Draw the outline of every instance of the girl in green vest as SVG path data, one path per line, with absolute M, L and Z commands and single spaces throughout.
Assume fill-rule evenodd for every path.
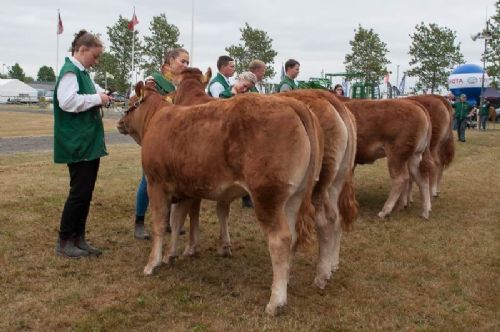
M 105 94 L 103 89 L 94 83 L 87 70 L 98 62 L 103 49 L 102 43 L 97 36 L 82 29 L 75 37 L 71 47 L 72 56 L 66 58 L 57 80 L 53 99 L 54 111 L 54 162 L 67 164 L 70 177 L 70 190 L 64 206 L 60 223 L 59 237 L 56 246 L 56 254 L 76 258 L 92 255 L 97 256 L 101 254 L 100 250 L 89 245 L 85 239 L 86 222 L 99 167 L 100 157 L 107 155 L 100 106 L 110 103 L 110 97 Z
M 156 84 L 155 88 L 160 94 L 165 95 L 171 92 L 175 91 L 175 86 L 172 81 L 174 77 L 182 72 L 189 64 L 189 54 L 184 48 L 176 48 L 167 52 L 160 72 L 153 73 L 152 76 L 146 79 L 146 83 L 148 84 L 148 79 L 153 79 Z M 135 225 L 134 230 L 134 236 L 138 239 L 149 239 L 150 235 L 144 226 L 144 221 L 149 201 L 147 193 L 147 182 L 145 176 L 143 175 L 138 187 L 136 197 Z M 184 234 L 184 229 L 180 231 Z M 166 227 L 169 229 L 170 225 Z

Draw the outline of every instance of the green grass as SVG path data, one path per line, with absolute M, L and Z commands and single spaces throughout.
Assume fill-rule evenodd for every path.
M 356 168 L 355 181 L 361 214 L 353 230 L 342 237 L 341 266 L 323 292 L 312 287 L 317 254 L 315 248 L 299 252 L 294 259 L 288 292 L 288 308 L 284 316 L 267 318 L 263 309 L 269 299 L 272 274 L 266 242 L 255 221 L 251 210 L 241 209 L 239 200 L 233 204 L 230 217 L 233 258 L 217 257 L 218 224 L 213 201 L 202 203 L 200 252 L 197 258 L 180 258 L 172 268 L 160 267 L 153 276 L 145 277 L 142 272 L 150 250 L 150 241 L 136 241 L 132 235 L 135 192 L 141 173 L 138 147 L 134 145 L 111 146 L 109 156 L 102 159 L 88 223 L 88 240 L 105 251 L 103 256 L 95 259 L 69 260 L 53 255 L 61 211 L 68 189 L 67 166 L 53 164 L 51 153 L 35 153 L 0 156 L 0 331 L 166 331 L 323 331 L 380 330 L 389 331 L 500 330 L 499 302 L 500 130 L 485 132 L 467 131 L 467 144 L 457 144 L 456 160 L 445 173 L 441 197 L 434 200 L 430 221 L 419 218 L 420 202 L 415 188 L 415 204 L 383 221 L 375 217 L 387 197 L 389 184 L 385 161 Z

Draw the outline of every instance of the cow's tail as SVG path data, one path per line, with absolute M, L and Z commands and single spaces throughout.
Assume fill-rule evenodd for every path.
M 350 230 L 354 221 L 356 220 L 358 213 L 358 203 L 355 196 L 355 192 L 353 182 L 353 174 L 356 151 L 357 143 L 357 132 L 355 119 L 353 115 L 342 105 L 338 111 L 347 129 L 348 137 L 348 144 L 344 158 L 348 165 L 349 169 L 343 186 L 339 196 L 338 207 L 339 205 L 339 212 L 341 219 L 341 225 L 344 230 Z
M 297 235 L 297 245 L 308 245 L 312 243 L 315 224 L 315 209 L 312 203 L 312 193 L 316 182 L 319 176 L 323 154 L 323 139 L 322 132 L 319 130 L 320 126 L 319 121 L 313 113 L 301 102 L 290 99 L 296 113 L 302 121 L 310 143 L 310 159 L 306 175 L 306 185 L 304 198 L 301 204 L 295 228 Z
M 444 102 L 450 116 L 450 119 L 447 132 L 448 134 L 446 139 L 440 150 L 439 150 L 441 162 L 445 168 L 449 166 L 453 160 L 455 155 L 455 143 L 453 135 L 452 127 L 453 117 L 453 113 L 451 105 L 446 101 L 442 101 Z
M 432 122 L 428 110 L 421 104 L 417 100 L 413 100 L 414 104 L 420 107 L 426 118 L 427 124 L 426 140 L 427 142 L 426 146 L 422 154 L 422 159 L 419 165 L 419 170 L 421 174 L 425 177 L 429 177 L 431 170 L 435 168 L 435 164 L 434 160 L 430 151 L 431 142 L 432 138 Z
M 447 110 L 449 117 L 449 121 L 447 131 L 447 136 L 445 140 L 441 146 L 439 150 L 439 157 L 442 164 L 445 168 L 449 166 L 453 160 L 455 155 L 455 142 L 453 136 L 452 124 L 453 120 L 453 111 L 452 107 L 448 101 L 444 97 L 440 96 L 434 96 L 437 98 L 443 103 Z

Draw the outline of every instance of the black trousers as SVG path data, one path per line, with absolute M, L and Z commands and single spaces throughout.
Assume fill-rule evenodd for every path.
M 84 161 L 68 164 L 70 179 L 70 189 L 62 214 L 59 234 L 60 238 L 65 240 L 71 237 L 76 236 L 85 235 L 85 230 L 86 220 L 88 215 L 91 201 L 100 163 L 100 158 L 90 161 Z

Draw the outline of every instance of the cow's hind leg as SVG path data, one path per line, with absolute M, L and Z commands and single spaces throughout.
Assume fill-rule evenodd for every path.
M 323 290 L 331 276 L 333 268 L 334 244 L 334 225 L 326 216 L 326 210 L 332 208 L 326 205 L 329 204 L 326 198 L 322 207 L 317 207 L 315 218 L 318 241 L 319 259 L 317 265 L 316 275 L 313 283 L 313 285 Z
M 189 239 L 184 251 L 183 255 L 190 257 L 196 255 L 197 247 L 199 239 L 199 215 L 201 203 L 201 199 L 192 199 L 189 211 L 190 226 L 189 231 Z
M 272 264 L 273 272 L 273 280 L 271 290 L 271 296 L 265 310 L 267 314 L 274 316 L 280 314 L 284 309 L 287 303 L 287 286 L 289 278 L 290 262 L 292 243 L 292 236 L 284 209 L 283 203 L 279 204 L 276 202 L 261 202 L 258 196 L 252 195 L 256 216 L 263 231 L 266 236 Z M 270 197 L 266 194 L 265 196 Z
M 388 199 L 386 201 L 382 210 L 378 214 L 379 218 L 384 218 L 391 213 L 397 201 L 403 192 L 405 185 L 409 180 L 407 161 L 396 160 L 396 158 L 392 158 L 388 153 L 388 164 L 389 172 L 391 180 L 391 187 Z
M 192 200 L 187 199 L 172 205 L 171 209 L 170 218 L 170 222 L 172 230 L 170 237 L 170 247 L 168 251 L 163 258 L 163 261 L 165 264 L 172 265 L 174 261 L 177 256 L 177 243 L 179 239 L 179 233 L 180 229 L 186 218 L 190 208 L 192 204 Z
M 144 274 L 149 275 L 153 273 L 154 268 L 161 263 L 161 259 L 163 243 L 163 239 L 166 228 L 166 219 L 168 207 L 170 204 L 170 197 L 167 197 L 161 185 L 151 181 L 148 185 L 148 190 L 149 202 L 152 213 L 152 247 L 147 264 L 144 269 Z
M 217 216 L 219 220 L 220 226 L 220 232 L 218 250 L 217 250 L 219 255 L 224 257 L 228 257 L 232 255 L 231 248 L 230 238 L 228 226 L 228 220 L 230 208 L 230 203 L 222 201 L 217 202 L 216 210 Z
M 426 219 L 430 218 L 429 217 L 429 213 L 431 209 L 430 193 L 429 186 L 429 176 L 425 175 L 420 172 L 419 166 L 421 159 L 421 154 L 415 154 L 410 157 L 409 161 L 409 165 L 410 173 L 412 177 L 418 185 L 420 191 L 420 195 L 422 203 L 422 211 L 421 216 Z

